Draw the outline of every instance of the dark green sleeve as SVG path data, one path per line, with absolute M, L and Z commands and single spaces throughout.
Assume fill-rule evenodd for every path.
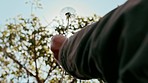
M 102 20 L 104 21 L 101 21 L 101 20 L 88 26 L 84 28 L 83 29 L 72 36 L 66 41 L 62 47 L 61 51 L 60 52 L 60 62 L 64 69 L 69 73 L 75 77 L 82 79 L 86 79 L 99 78 L 104 79 L 103 73 L 102 71 L 101 60 L 99 60 L 101 55 L 100 53 L 99 55 L 99 51 L 96 47 L 100 46 L 99 45 L 99 42 L 94 42 L 99 39 L 93 37 L 96 35 L 98 35 L 98 38 L 100 33 L 102 29 L 101 25 L 102 26 L 104 26 L 105 22 L 106 21 L 108 20 L 110 15 L 111 15 L 114 10 L 112 12 L 107 15 Z M 95 32 L 96 29 L 99 32 Z
M 80 31 L 69 38 L 62 47 L 60 51 L 60 63 L 67 72 L 68 72 L 75 77 L 82 79 L 100 78 L 105 80 L 109 83 L 148 83 L 148 4 L 147 6 L 148 0 L 129 0 L 124 4 L 116 9 L 110 12 L 101 19 L 100 21 L 90 25 L 86 27 Z
M 119 42 L 119 48 L 120 48 L 118 52 L 119 52 L 119 72 L 118 83 L 148 83 L 148 4 L 147 6 L 148 0 L 140 0 L 132 1 L 132 0 L 126 5 L 129 6 L 125 13 L 124 14 L 124 18 L 125 22 L 124 23 L 124 27 L 121 34 Z M 134 1 L 134 5 L 133 3 Z

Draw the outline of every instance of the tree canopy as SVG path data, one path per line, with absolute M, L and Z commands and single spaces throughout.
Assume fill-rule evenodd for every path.
M 95 15 L 87 17 L 83 17 L 77 16 L 73 19 L 69 18 L 69 23 L 66 22 L 62 19 L 54 18 L 52 24 L 48 25 L 43 25 L 38 16 L 33 15 L 32 14 L 30 18 L 26 18 L 21 16 L 19 16 L 6 24 L 4 27 L 4 30 L 0 31 L 0 71 L 1 69 L 0 76 L 0 82 L 3 83 L 8 83 L 25 82 L 30 83 L 34 82 L 41 83 L 54 83 L 69 82 L 73 83 L 78 81 L 83 82 L 90 82 L 89 80 L 85 81 L 80 80 L 73 77 L 63 70 L 58 64 L 54 58 L 52 53 L 50 49 L 51 37 L 56 34 L 61 34 L 67 36 L 69 36 L 73 34 L 88 25 L 94 22 L 99 20 L 100 18 L 99 16 Z

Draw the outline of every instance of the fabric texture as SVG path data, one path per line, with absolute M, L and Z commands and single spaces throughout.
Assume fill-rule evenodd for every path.
M 124 4 L 118 7 L 107 14 L 101 19 L 97 22 L 90 25 L 86 27 L 69 38 L 63 45 L 60 51 L 60 60 L 59 62 L 66 71 L 75 77 L 82 79 L 85 79 L 100 78 L 108 82 L 109 83 L 148 83 L 148 0 L 129 0 Z

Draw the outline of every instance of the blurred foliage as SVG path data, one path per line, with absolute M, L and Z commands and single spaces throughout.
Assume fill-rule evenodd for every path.
M 51 51 L 49 50 L 50 38 L 53 35 L 47 29 L 47 27 L 42 26 L 38 18 L 34 16 L 31 16 L 33 17 L 29 19 L 25 19 L 21 17 L 18 17 L 18 19 L 15 19 L 13 23 L 6 24 L 6 28 L 5 30 L 1 32 L 0 39 L 0 48 L 1 54 L 0 52 L 1 71 L 1 78 L 3 78 L 5 80 L 9 78 L 10 80 L 7 82 L 14 81 L 12 82 L 18 81 L 18 82 L 22 80 L 20 79 L 24 79 L 24 81 L 29 80 L 26 82 L 30 82 L 29 78 L 30 79 L 33 77 L 40 83 L 44 82 L 49 78 L 50 74 L 52 71 L 57 69 L 58 68 L 57 64 L 53 58 Z
M 62 20 L 64 19 L 58 20 L 60 19 L 54 19 L 54 21 L 58 24 L 55 24 L 55 32 L 56 30 L 59 34 L 68 35 L 73 34 L 78 31 L 85 27 L 86 26 L 94 22 L 98 21 L 101 17 L 96 15 L 95 13 L 93 16 L 85 17 L 76 16 L 72 18 L 69 18 L 67 23 L 67 20 Z
M 67 22 L 61 19 L 57 19 L 57 18 L 53 20 L 53 26 L 45 26 L 40 22 L 39 18 L 33 15 L 32 16 L 32 17 L 27 19 L 20 16 L 19 16 L 12 21 L 6 24 L 6 25 L 3 31 L 0 31 L 0 71 L 1 69 L 0 76 L 0 82 L 3 83 L 10 83 L 23 82 L 28 83 L 32 82 L 43 83 L 77 83 L 78 81 L 81 83 L 89 83 L 93 80 L 86 80 L 88 81 L 81 80 L 74 78 L 70 75 L 67 74 L 56 62 L 50 49 L 50 43 L 51 37 L 55 34 L 71 35 L 73 34 L 87 25 L 99 20 L 101 18 L 100 17 L 96 15 L 88 17 L 84 17 L 76 16 L 76 17 L 72 19 L 70 17 L 69 25 L 67 25 Z

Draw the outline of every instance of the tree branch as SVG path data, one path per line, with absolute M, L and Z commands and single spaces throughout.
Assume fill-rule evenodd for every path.
M 48 78 L 50 76 L 50 72 L 51 72 L 58 66 L 57 62 L 55 66 L 50 68 L 48 72 L 48 74 L 44 81 L 45 82 Z
M 35 40 L 36 42 L 35 37 L 36 37 L 35 34 L 37 33 L 32 34 L 34 35 L 33 38 L 34 36 L 33 40 L 34 44 L 34 49 L 33 47 L 34 51 L 33 49 L 34 57 L 34 59 L 36 72 L 36 76 L 38 77 L 38 73 L 37 62 L 37 56 L 36 53 L 37 55 L 35 48 L 36 48 L 36 44 Z
M 6 50 L 3 50 L 4 54 L 11 59 L 22 68 L 26 70 L 26 71 L 30 76 L 37 77 L 32 73 L 24 66 L 17 60 L 14 58 L 12 54 L 6 52 Z
M 33 35 L 34 39 L 33 37 L 34 46 L 33 50 L 34 56 L 35 67 L 36 73 L 36 79 L 38 83 L 43 83 L 41 79 L 40 80 L 38 73 L 39 75 L 37 64 L 37 53 L 35 47 L 36 49 L 36 38 L 35 40 L 36 35 L 36 31 L 35 29 Z M 34 26 L 34 28 L 35 28 L 35 27 Z

